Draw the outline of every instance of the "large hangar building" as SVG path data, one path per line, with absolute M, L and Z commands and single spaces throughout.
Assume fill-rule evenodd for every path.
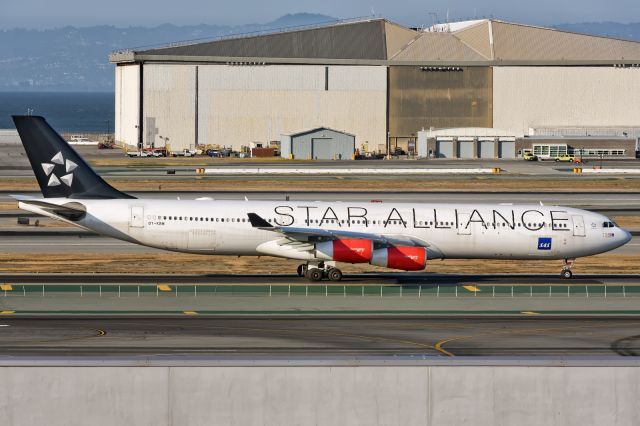
M 421 144 L 431 157 L 475 158 L 488 156 L 510 158 L 528 149 L 549 153 L 580 149 L 587 155 L 606 149 L 606 155 L 634 157 L 640 132 L 640 43 L 491 20 L 480 20 L 438 25 L 423 30 L 406 28 L 383 19 L 370 19 L 256 35 L 232 37 L 205 42 L 176 44 L 160 48 L 114 52 L 109 59 L 116 64 L 116 140 L 130 145 L 155 146 L 169 145 L 173 151 L 200 145 L 215 144 L 239 149 L 254 142 L 266 145 L 289 135 L 317 128 L 328 128 L 355 136 L 355 146 L 359 151 L 384 152 L 399 149 L 413 154 Z

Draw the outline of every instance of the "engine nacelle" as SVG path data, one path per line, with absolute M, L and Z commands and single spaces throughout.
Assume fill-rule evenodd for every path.
M 408 271 L 416 271 L 425 269 L 427 258 L 427 252 L 425 248 L 421 247 L 416 247 L 401 246 L 397 247 L 391 247 L 382 249 L 374 250 L 370 263 L 377 266 Z
M 373 252 L 373 243 L 371 240 L 357 239 L 343 239 L 321 242 L 316 244 L 316 257 L 320 259 L 349 263 L 366 263 L 371 260 Z

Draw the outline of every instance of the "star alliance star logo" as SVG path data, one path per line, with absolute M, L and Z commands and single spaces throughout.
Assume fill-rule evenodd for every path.
M 41 163 L 46 176 L 49 176 L 48 186 L 51 187 L 60 186 L 63 182 L 66 186 L 71 187 L 73 180 L 73 175 L 72 171 L 77 168 L 77 164 L 69 160 L 65 160 L 61 152 L 59 152 L 51 159 L 51 163 Z M 66 174 L 59 178 L 53 171 L 57 164 L 65 167 Z

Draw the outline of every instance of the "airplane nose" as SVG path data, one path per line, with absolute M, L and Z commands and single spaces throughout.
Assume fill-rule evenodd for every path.
M 632 234 L 626 230 L 622 229 L 622 245 L 623 245 L 629 242 L 632 238 Z

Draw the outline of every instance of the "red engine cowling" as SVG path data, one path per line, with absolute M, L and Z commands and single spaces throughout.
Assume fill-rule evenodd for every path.
M 370 263 L 373 265 L 389 268 L 410 271 L 416 271 L 425 269 L 427 258 L 427 252 L 425 248 L 421 247 L 412 247 L 401 246 L 374 250 Z
M 316 256 L 321 259 L 330 260 L 348 263 L 366 263 L 371 260 L 373 252 L 373 243 L 371 240 L 357 239 L 342 239 L 323 242 L 316 244 Z

